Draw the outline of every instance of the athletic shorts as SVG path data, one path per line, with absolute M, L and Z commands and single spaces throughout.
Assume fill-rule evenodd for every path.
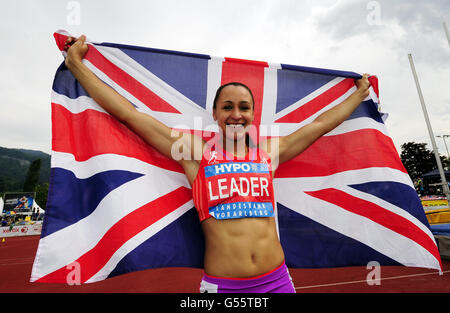
M 200 293 L 296 293 L 287 267 L 284 262 L 280 266 L 269 272 L 255 277 L 247 278 L 225 278 L 210 276 L 204 273 L 200 286 Z

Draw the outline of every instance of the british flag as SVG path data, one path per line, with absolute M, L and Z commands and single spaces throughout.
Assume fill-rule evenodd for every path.
M 66 283 L 71 263 L 79 266 L 81 283 L 94 282 L 127 272 L 160 267 L 203 267 L 204 240 L 192 198 L 191 188 L 181 167 L 158 152 L 107 113 L 86 93 L 63 63 L 56 72 L 52 93 L 52 169 L 47 207 L 42 232 L 31 275 L 31 281 Z M 376 260 L 381 264 L 413 266 L 442 270 L 440 256 L 419 199 L 384 124 L 387 115 L 380 112 L 377 78 L 372 75 L 370 94 L 344 123 L 318 140 L 302 154 L 280 166 L 274 180 L 277 228 L 289 267 L 330 267 L 363 265 Z M 340 103 L 355 90 L 354 79 L 362 77 L 357 73 L 235 59 L 115 44 L 89 42 L 89 49 L 83 61 L 98 77 L 127 99 L 139 110 L 153 116 L 172 128 L 188 131 L 213 131 L 212 104 L 216 90 L 221 84 L 233 81 L 243 82 L 253 90 L 255 102 L 255 125 L 261 125 L 259 136 L 271 136 L 270 127 L 275 126 L 280 136 L 287 135 L 311 121 L 322 112 Z M 61 52 L 68 33 L 58 30 L 54 36 Z

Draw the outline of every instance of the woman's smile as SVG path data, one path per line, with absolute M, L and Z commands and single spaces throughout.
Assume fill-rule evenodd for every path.
M 216 106 L 213 112 L 213 116 L 223 133 L 225 140 L 239 141 L 245 138 L 246 128 L 252 124 L 254 118 L 253 103 L 252 97 L 245 87 L 239 86 L 235 86 L 231 85 L 224 88 L 221 93 L 217 101 Z

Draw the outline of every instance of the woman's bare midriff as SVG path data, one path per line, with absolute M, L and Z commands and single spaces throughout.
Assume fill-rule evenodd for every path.
M 205 274 L 218 277 L 243 278 L 254 277 L 268 272 L 279 266 L 284 260 L 284 254 L 277 233 L 274 217 L 266 217 L 264 218 L 246 218 L 238 219 L 218 220 L 210 218 L 202 222 L 202 227 L 205 234 L 206 241 L 204 266 Z

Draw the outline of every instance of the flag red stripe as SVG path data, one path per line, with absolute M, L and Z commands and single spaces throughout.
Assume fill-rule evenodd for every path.
M 191 190 L 185 187 L 179 187 L 179 188 L 139 208 L 128 214 L 111 227 L 94 247 L 76 260 L 80 266 L 81 283 L 85 282 L 98 272 L 109 260 L 118 249 L 129 240 L 139 233 L 192 199 L 192 195 Z M 37 282 L 65 282 L 72 269 L 65 266 L 57 270 L 40 278 Z
M 181 113 L 138 81 L 127 73 L 104 57 L 93 45 L 89 45 L 89 49 L 85 56 L 85 59 L 89 60 L 92 64 L 120 86 L 142 102 L 152 110 L 156 111 L 174 113 L 182 114 Z M 57 45 L 60 50 L 63 51 L 65 42 L 67 36 L 58 33 L 54 33 L 54 37 Z
M 330 188 L 321 190 L 305 193 L 319 199 L 336 205 L 348 211 L 367 218 L 395 232 L 416 242 L 424 248 L 440 262 L 440 255 L 435 243 L 429 236 L 413 223 L 407 219 L 401 216 L 391 212 L 369 201 L 364 200 L 333 188 Z
M 304 104 L 298 108 L 275 121 L 281 123 L 299 123 L 308 118 L 343 95 L 350 89 L 354 86 L 354 80 L 350 78 L 347 78 L 327 90 L 316 97 L 310 101 Z
M 263 67 L 268 67 L 268 63 L 264 61 L 258 61 L 243 59 L 226 57 L 225 60 L 226 62 L 230 62 L 242 64 L 255 66 L 265 68 Z
M 324 176 L 348 170 L 355 170 L 373 167 L 389 167 L 407 173 L 399 158 L 396 150 L 391 138 L 374 129 L 363 129 L 333 136 L 324 136 L 319 139 L 305 151 L 293 159 L 280 165 L 276 172 L 276 177 L 303 177 Z
M 92 64 L 120 86 L 142 102 L 152 110 L 155 111 L 174 113 L 180 114 L 180 112 L 149 89 L 127 73 L 104 57 L 93 45 L 89 45 L 89 49 L 85 56 L 85 59 L 89 60 Z
M 225 61 L 222 66 L 222 78 L 221 83 L 222 85 L 230 82 L 240 82 L 249 87 L 252 92 L 254 99 L 254 125 L 259 126 L 261 120 L 264 86 L 264 69 L 269 66 L 267 62 L 253 61 L 229 58 L 225 58 Z
M 89 60 L 92 64 L 100 70 L 120 86 L 142 102 L 152 110 L 157 111 L 182 114 L 181 113 L 138 81 L 127 73 L 104 57 L 94 46 L 90 44 L 89 49 L 85 56 L 85 59 Z M 58 33 L 54 33 L 54 37 L 58 48 L 62 51 L 64 50 L 64 46 L 67 36 Z
M 378 78 L 375 76 L 372 76 L 368 77 L 369 82 L 377 96 L 379 99 L 379 95 Z
M 60 34 L 56 32 L 53 35 L 55 39 L 57 46 L 60 51 L 63 51 L 64 49 L 65 42 L 68 36 Z
M 184 173 L 182 167 L 176 162 L 167 158 L 126 127 L 111 116 L 97 111 L 88 109 L 77 114 L 72 113 L 64 107 L 58 104 L 52 103 L 52 150 L 59 152 L 72 153 L 77 161 L 84 161 L 94 156 L 107 153 L 122 155 L 135 158 L 150 164 L 169 170 Z

